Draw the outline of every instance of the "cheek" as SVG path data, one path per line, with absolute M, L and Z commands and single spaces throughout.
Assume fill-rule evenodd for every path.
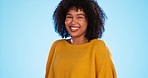
M 65 27 L 67 31 L 69 28 L 67 21 L 66 23 L 65 21 Z
M 66 19 L 65 21 L 65 27 L 69 26 L 68 25 L 68 21 Z
M 69 19 L 65 19 L 65 25 L 68 25 L 71 21 L 71 19 L 67 18 Z
M 85 28 L 87 29 L 88 23 L 86 21 L 82 21 L 84 22 L 81 22 L 81 25 Z
M 65 23 L 65 27 L 67 30 L 68 27 Z

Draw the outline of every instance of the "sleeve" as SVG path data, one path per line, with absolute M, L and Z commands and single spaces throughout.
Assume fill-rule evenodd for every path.
M 95 58 L 96 70 L 96 78 L 117 78 L 116 72 L 113 62 L 111 54 L 109 49 L 104 42 L 105 41 L 100 41 L 97 47 L 97 50 L 95 54 Z
M 51 69 L 51 65 L 53 58 L 55 49 L 58 42 L 59 41 L 55 41 L 52 45 L 50 51 L 49 50 L 49 55 L 47 60 L 46 69 L 45 78 L 48 78 L 49 74 L 49 72 Z

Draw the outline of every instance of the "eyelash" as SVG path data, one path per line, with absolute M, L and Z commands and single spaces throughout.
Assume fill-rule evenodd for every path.
M 72 18 L 72 16 L 66 16 L 66 18 Z
M 79 18 L 84 18 L 82 17 L 76 17 Z
M 66 18 L 72 18 L 72 16 L 66 16 Z M 84 18 L 82 17 L 76 17 L 79 18 Z

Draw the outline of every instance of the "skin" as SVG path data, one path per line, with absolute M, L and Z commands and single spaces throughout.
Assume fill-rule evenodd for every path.
M 88 42 L 88 40 L 85 36 L 87 28 L 88 23 L 86 18 L 85 15 L 84 11 L 80 9 L 79 9 L 74 8 L 70 9 L 67 13 L 65 21 L 65 26 L 68 32 L 71 36 L 71 40 L 72 40 L 71 44 L 73 44 L 77 45 L 82 44 Z

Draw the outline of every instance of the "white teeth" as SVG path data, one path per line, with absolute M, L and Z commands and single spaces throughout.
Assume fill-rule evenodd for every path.
M 72 30 L 77 30 L 79 28 L 77 27 L 71 27 Z
M 76 30 L 80 28 L 78 27 L 69 27 L 73 30 Z

